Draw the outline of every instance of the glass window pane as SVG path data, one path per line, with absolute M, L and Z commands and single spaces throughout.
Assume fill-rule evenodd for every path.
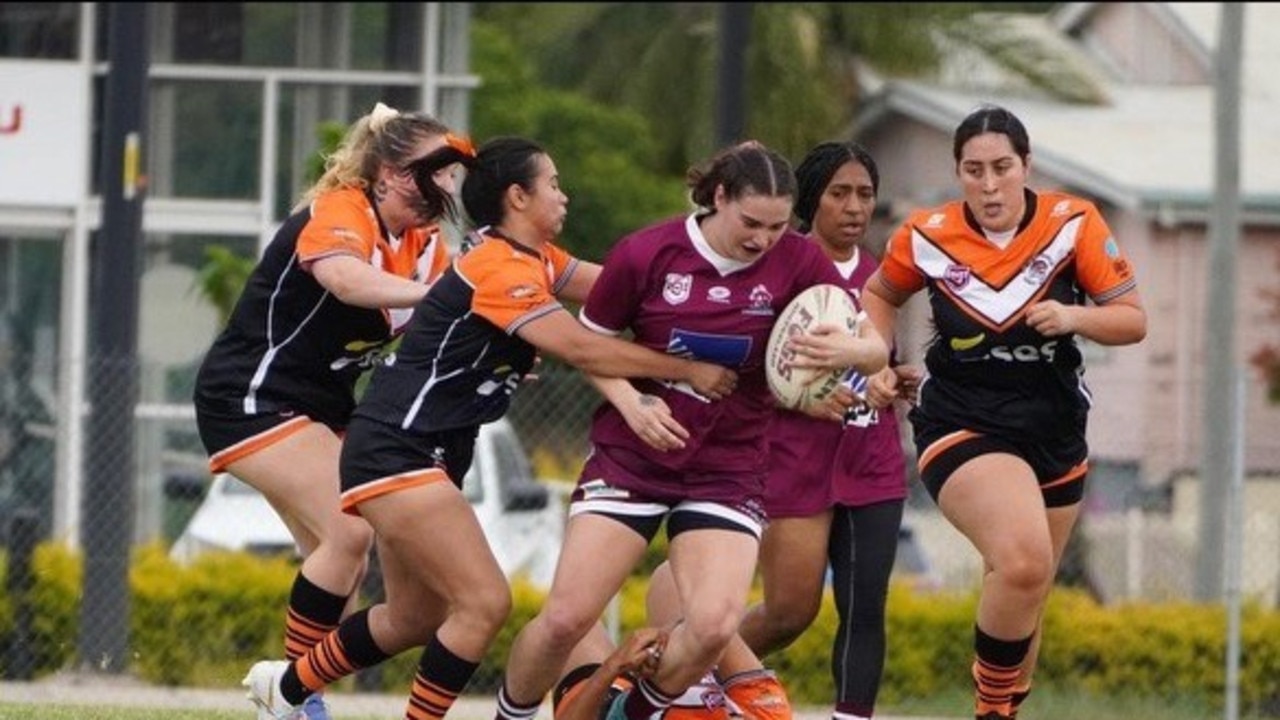
M 149 144 L 144 149 L 148 167 L 148 193 L 154 197 L 256 200 L 259 194 L 259 162 L 262 116 L 261 85 L 257 83 L 224 81 L 153 81 L 150 90 Z
M 246 3 L 151 3 L 153 31 L 153 62 L 233 66 L 415 71 L 420 67 L 422 47 L 418 31 L 424 18 L 422 3 L 290 3 L 252 2 Z M 104 20 L 99 17 L 99 33 Z
M 43 532 L 48 532 L 52 523 L 58 377 L 58 328 L 60 312 L 62 246 L 56 237 L 11 236 L 0 233 L 0 517 L 9 517 L 12 510 L 20 508 L 34 509 L 40 517 Z
M 79 3 L 30 3 L 6 2 L 0 4 L 0 57 L 38 59 L 77 59 L 78 33 Z
M 332 152 L 352 121 L 370 111 L 380 101 L 397 108 L 412 109 L 419 106 L 417 87 L 369 86 L 344 86 L 301 84 L 283 85 L 280 94 L 277 165 L 275 218 L 280 221 L 285 218 L 304 192 L 318 177 L 323 168 L 320 152 Z

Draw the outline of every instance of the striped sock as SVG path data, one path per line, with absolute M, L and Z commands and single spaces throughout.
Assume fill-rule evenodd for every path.
M 438 636 L 433 636 L 423 652 L 418 665 L 405 715 L 405 720 L 439 720 L 444 717 L 477 669 L 480 664 L 459 657 L 440 642 Z
M 314 584 L 299 571 L 295 578 L 290 594 L 286 618 L 284 644 L 286 660 L 297 660 L 339 624 L 348 597 L 333 594 Z
M 534 720 L 541 706 L 541 700 L 531 705 L 520 705 L 511 700 L 505 683 L 499 690 L 497 700 L 497 708 L 494 720 Z
M 655 713 L 669 706 L 679 696 L 671 696 L 662 691 L 648 679 L 638 681 L 631 692 L 627 694 L 623 710 L 628 720 L 647 720 Z
M 1011 718 L 1013 711 L 1013 694 L 1020 672 L 1020 666 L 1030 648 L 1031 636 L 1018 640 L 1001 640 L 988 635 L 975 625 L 975 660 L 972 666 L 972 673 L 975 686 L 975 716 L 983 717 L 993 713 L 998 717 Z
M 295 705 L 300 704 L 306 696 L 361 669 L 376 665 L 391 657 L 379 648 L 372 637 L 368 622 L 368 608 L 350 616 L 342 624 L 290 665 L 281 679 L 281 692 L 286 700 Z

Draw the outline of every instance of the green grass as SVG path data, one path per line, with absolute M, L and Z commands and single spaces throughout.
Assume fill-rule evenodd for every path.
M 1037 688 L 1021 714 L 1040 720 L 1195 720 L 1213 720 L 1222 716 L 1222 710 L 1189 701 L 1139 697 L 1103 698 L 1084 694 Z M 0 702 L 0 720 L 167 720 L 242 720 L 253 715 L 249 707 L 238 711 L 216 710 L 184 710 L 165 708 L 94 707 L 86 711 L 86 706 L 21 704 Z M 878 715 L 898 718 L 919 717 L 968 719 L 963 709 L 971 706 L 972 699 L 966 694 L 956 693 L 878 709 Z M 827 714 L 826 708 L 798 709 L 797 716 L 820 717 Z M 1277 716 L 1242 713 L 1241 720 L 1274 720 Z M 341 715 L 341 720 L 377 720 L 374 716 Z M 453 715 L 451 720 L 489 720 L 484 718 Z
M 1037 687 L 1019 714 L 1037 720 L 1183 720 L 1212 720 L 1223 717 L 1223 711 L 1195 700 L 1144 697 L 1140 696 L 1104 697 L 1077 692 Z M 891 715 L 895 717 L 909 717 L 968 718 L 973 716 L 963 714 L 964 709 L 972 707 L 972 695 L 957 692 L 902 703 L 893 707 L 877 706 L 877 715 Z M 1242 711 L 1240 720 L 1273 720 L 1278 716 L 1250 714 Z
M 96 720 L 242 720 L 252 715 L 249 710 L 240 712 L 201 710 L 177 710 L 166 708 L 149 708 L 145 709 L 106 707 L 96 707 L 86 710 L 86 706 L 59 705 L 53 706 L 43 705 L 0 703 L 0 720 L 82 720 L 87 717 Z
M 213 720 L 243 720 L 254 717 L 250 705 L 239 711 L 217 710 L 183 710 L 168 708 L 132 708 L 108 706 L 87 708 L 83 705 L 47 705 L 0 703 L 0 720 Z M 362 716 L 340 715 L 339 720 L 387 720 L 374 716 Z M 466 720 L 482 720 L 475 718 Z

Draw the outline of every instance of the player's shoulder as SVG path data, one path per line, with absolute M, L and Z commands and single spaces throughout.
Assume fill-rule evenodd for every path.
M 670 248 L 679 247 L 690 248 L 690 239 L 685 227 L 686 217 L 673 217 L 653 223 L 630 232 L 618 239 L 608 251 L 606 255 L 606 262 L 614 264 L 626 262 L 648 265 Z
M 1095 203 L 1088 199 L 1077 195 L 1057 190 L 1048 190 L 1036 192 L 1037 212 L 1050 219 L 1067 219 L 1083 214 L 1098 214 L 1098 209 Z
M 960 200 L 952 200 L 939 205 L 915 209 L 909 213 L 903 223 L 902 227 L 928 234 L 947 231 L 952 229 L 965 227 L 964 202 Z
M 618 241 L 617 246 L 652 246 L 658 244 L 670 244 L 676 242 L 688 242 L 688 236 L 686 225 L 690 216 L 678 216 L 664 219 L 633 231 L 625 235 Z
M 352 187 L 345 187 L 321 193 L 312 202 L 312 211 L 315 216 L 325 213 L 341 213 L 372 217 L 372 206 L 366 194 L 360 188 Z

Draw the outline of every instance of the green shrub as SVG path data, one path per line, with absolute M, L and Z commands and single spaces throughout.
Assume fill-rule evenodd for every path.
M 281 657 L 284 608 L 297 566 L 289 559 L 267 559 L 241 553 L 209 553 L 188 566 L 176 565 L 158 543 L 136 549 L 131 570 L 130 671 L 146 681 L 168 685 L 227 686 L 238 681 L 248 663 L 261 657 Z M 1070 689 L 1108 697 L 1181 697 L 1211 707 L 1220 706 L 1225 682 L 1226 614 L 1223 606 L 1186 603 L 1099 605 L 1082 591 L 1058 587 L 1049 600 L 1044 619 L 1044 648 L 1035 679 L 1048 692 Z M 968 693 L 977 592 L 923 592 L 895 582 L 889 592 L 887 616 L 888 648 L 880 701 L 886 708 L 921 698 Z M 38 675 L 65 668 L 76 657 L 82 559 L 60 543 L 39 546 L 32 561 L 36 579 L 27 603 L 33 611 L 31 647 Z M 1240 685 L 1242 710 L 1280 715 L 1280 612 L 1251 604 L 1242 613 Z M 795 704 L 828 705 L 832 701 L 830 651 L 837 622 L 831 600 L 826 600 L 813 626 L 790 647 L 765 659 L 783 679 Z M 536 613 L 544 600 L 544 593 L 521 579 L 512 583 L 513 609 L 466 692 L 484 694 L 496 692 L 513 637 Z M 646 575 L 634 574 L 623 587 L 618 604 L 618 620 L 623 633 L 645 625 Z M 420 653 L 410 650 L 377 668 L 377 685 L 388 692 L 407 693 Z M 14 598 L 5 592 L 0 598 L 0 661 L 4 663 L 14 640 Z M 656 566 L 660 555 L 646 556 L 646 566 Z

